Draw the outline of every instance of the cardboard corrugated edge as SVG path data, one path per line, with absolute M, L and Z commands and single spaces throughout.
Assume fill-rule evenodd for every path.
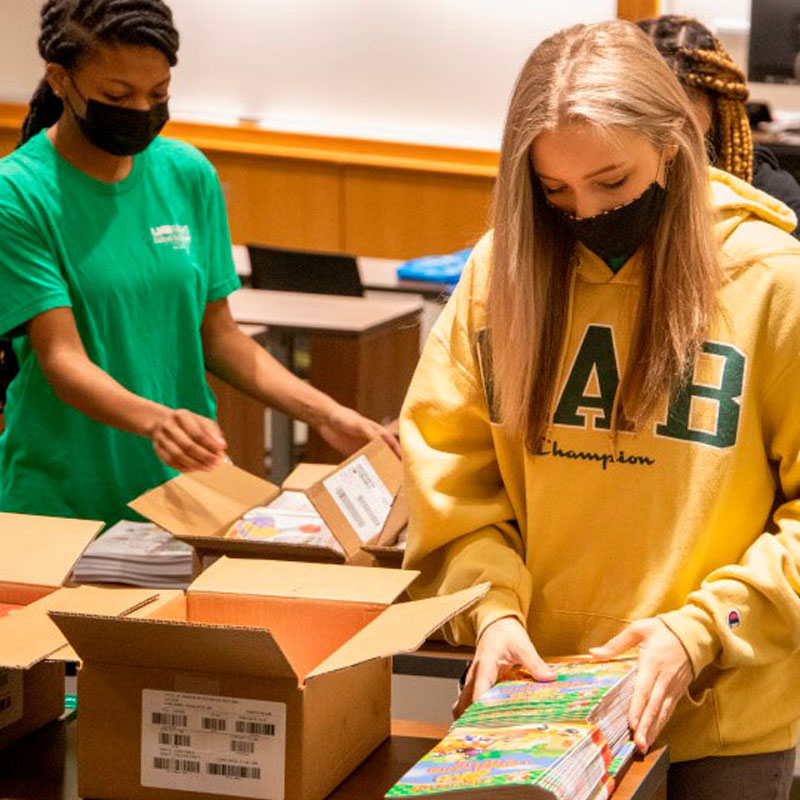
M 159 608 L 172 602 L 178 598 L 182 598 L 185 594 L 182 590 L 170 589 L 159 589 L 157 590 L 141 590 L 145 591 L 157 591 L 157 594 L 126 611 L 123 616 L 131 618 L 137 618 L 152 614 Z M 78 663 L 80 659 L 71 644 L 66 643 L 61 649 L 48 656 L 48 660 L 69 663 Z
M 325 487 L 324 480 L 320 480 L 308 489 L 306 494 L 350 559 L 361 550 L 363 543 Z M 376 438 L 339 465 L 331 474 L 340 471 L 362 456 L 367 458 L 391 494 L 396 498 L 402 482 L 403 473 L 401 461 L 381 438 Z M 384 526 L 386 530 L 392 512 Z
M 470 607 L 486 594 L 490 587 L 490 583 L 485 583 L 448 595 L 434 597 L 390 606 L 308 674 L 306 680 L 310 680 L 319 675 L 343 669 L 370 660 L 384 658 L 398 653 L 412 652 L 420 647 L 432 632 L 438 629 L 453 617 Z
M 127 505 L 177 538 L 192 543 L 200 542 L 202 546 L 210 539 L 218 539 L 251 508 L 268 504 L 281 492 L 278 487 L 231 464 L 224 464 L 208 472 L 184 473 L 140 496 Z
M 86 548 L 104 526 L 103 522 L 0 512 L 0 583 L 13 583 L 58 588 L 66 583 L 74 566 Z M 46 558 L 42 558 L 42 553 L 47 553 Z
M 263 628 L 203 624 L 177 621 L 54 612 L 50 616 L 83 662 L 193 671 L 267 675 L 298 680 L 296 672 L 270 632 Z
M 0 620 L 0 668 L 27 669 L 40 661 L 51 657 L 63 648 L 67 643 L 65 638 L 48 616 L 51 611 L 100 611 L 112 614 L 123 614 L 140 607 L 158 597 L 158 591 L 137 589 L 113 589 L 84 586 L 58 590 L 36 602 L 7 616 Z
M 313 561 L 336 564 L 345 564 L 346 558 L 343 553 L 332 548 L 300 543 L 271 542 L 269 539 L 256 541 L 236 538 L 178 535 L 172 534 L 178 539 L 194 547 L 201 554 L 210 553 L 233 557 L 269 559 L 273 558 L 303 561 Z
M 281 484 L 282 491 L 297 491 L 304 492 L 316 483 L 326 478 L 338 469 L 338 466 L 334 464 L 324 464 L 305 462 L 300 462 Z
M 420 573 L 412 570 L 395 570 L 286 561 L 252 560 L 231 559 L 224 557 L 213 564 L 190 585 L 188 593 L 203 592 L 368 603 L 388 606 L 403 593 Z

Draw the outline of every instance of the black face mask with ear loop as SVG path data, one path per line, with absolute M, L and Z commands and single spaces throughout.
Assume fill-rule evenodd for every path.
M 655 180 L 640 196 L 625 204 L 609 211 L 590 217 L 579 218 L 555 206 L 552 206 L 580 242 L 606 262 L 632 255 L 641 246 L 656 224 L 663 211 L 667 196 L 666 189 Z
M 168 102 L 164 102 L 156 105 L 147 111 L 126 108 L 85 98 L 77 87 L 75 81 L 70 80 L 81 98 L 86 104 L 86 114 L 82 117 L 77 113 L 67 97 L 67 101 L 82 133 L 96 147 L 115 156 L 132 156 L 144 151 L 160 133 L 169 118 Z

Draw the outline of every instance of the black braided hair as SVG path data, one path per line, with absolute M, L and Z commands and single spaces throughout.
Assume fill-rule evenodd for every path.
M 163 54 L 172 67 L 176 64 L 180 37 L 174 26 L 171 10 L 162 0 L 46 0 L 40 12 L 41 30 L 38 45 L 39 54 L 46 62 L 59 64 L 68 69 L 73 68 L 90 55 L 96 44 L 125 45 L 155 48 Z M 45 78 L 39 85 L 30 102 L 29 112 L 23 124 L 19 144 L 23 144 L 43 129 L 55 124 L 63 112 L 63 103 L 55 94 Z
M 711 160 L 717 166 L 749 182 L 753 175 L 753 141 L 745 106 L 748 93 L 746 78 L 740 67 L 734 62 L 721 43 L 702 23 L 693 18 L 675 15 L 665 15 L 658 18 L 643 20 L 637 24 L 651 39 L 672 70 L 685 87 L 703 91 L 711 98 L 714 109 L 711 136 Z

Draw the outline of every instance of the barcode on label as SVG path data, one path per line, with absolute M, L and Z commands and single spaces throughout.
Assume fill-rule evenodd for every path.
M 365 523 L 363 518 L 359 513 L 357 509 L 350 499 L 346 492 L 341 487 L 337 487 L 335 491 L 337 496 L 344 506 L 345 505 L 356 523 L 358 527 L 364 527 Z
M 274 736 L 275 734 L 275 725 L 270 723 L 263 723 L 244 721 L 236 721 L 236 732 L 253 735 Z
M 226 719 L 203 717 L 201 721 L 203 730 L 222 732 L 226 731 L 227 726 Z
M 11 707 L 11 702 L 12 702 L 10 697 L 0 698 L 0 712 L 5 711 Z
M 231 743 L 231 751 L 238 754 L 253 754 L 255 749 L 255 743 L 250 741 L 232 740 Z
M 176 773 L 200 774 L 200 762 L 183 759 L 177 759 L 163 758 L 155 757 L 153 763 L 155 769 Z
M 233 778 L 261 780 L 261 769 L 258 767 L 247 767 L 234 765 L 215 763 L 209 763 L 206 768 L 209 775 L 219 776 L 227 778 Z
M 151 718 L 153 724 L 177 727 L 186 727 L 188 720 L 186 715 L 182 714 L 172 714 L 156 712 L 153 712 Z
M 189 735 L 181 734 L 172 734 L 168 732 L 159 732 L 159 744 L 164 745 L 178 747 L 191 747 L 191 738 Z
M 380 521 L 371 508 L 363 496 L 359 495 L 357 499 L 359 504 L 364 512 L 369 518 L 373 525 L 378 525 Z

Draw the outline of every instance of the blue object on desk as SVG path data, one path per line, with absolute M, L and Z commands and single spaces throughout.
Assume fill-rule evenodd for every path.
M 400 265 L 397 270 L 397 277 L 401 280 L 407 280 L 456 285 L 466 263 L 472 251 L 472 247 L 447 255 L 421 257 L 407 261 Z

